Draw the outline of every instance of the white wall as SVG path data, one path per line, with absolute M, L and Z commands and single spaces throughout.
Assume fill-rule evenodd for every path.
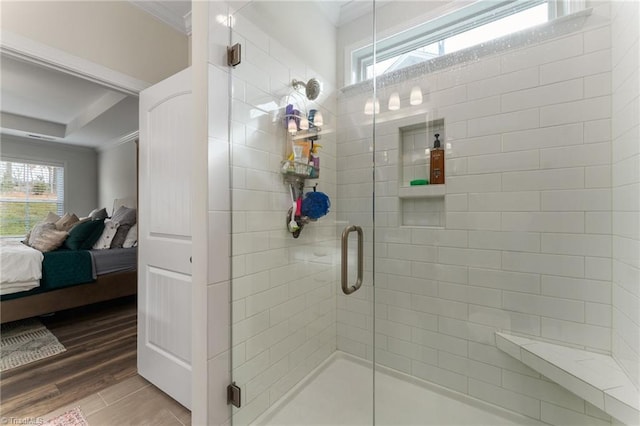
M 307 65 L 310 74 L 309 78 L 319 75 L 326 76 L 334 76 L 336 68 L 336 29 L 325 17 L 315 2 L 274 1 L 262 2 L 252 2 L 251 7 L 241 9 L 242 13 L 260 29 L 291 51 L 295 52 L 296 62 L 301 62 Z M 334 78 L 330 77 L 332 84 L 335 87 Z M 294 64 L 290 64 L 292 69 Z
M 611 57 L 609 3 L 595 8 L 581 29 L 518 49 L 510 49 L 470 62 L 452 66 L 403 83 L 389 82 L 378 90 L 382 112 L 376 117 L 376 243 L 374 260 L 371 244 L 367 245 L 368 284 L 375 261 L 375 349 L 372 338 L 372 293 L 370 285 L 359 297 L 338 296 L 338 349 L 371 359 L 375 350 L 376 362 L 552 424 L 609 424 L 609 416 L 496 349 L 494 331 L 501 330 L 604 353 L 611 352 L 611 201 Z M 444 117 L 447 147 L 445 211 L 445 225 L 441 228 L 400 227 L 398 191 L 399 174 L 398 127 Z M 338 159 L 347 169 L 338 168 L 338 191 L 339 219 L 355 221 L 372 207 L 369 186 L 372 138 L 371 117 L 362 114 L 367 95 L 354 88 L 339 99 Z M 423 88 L 425 100 L 423 106 L 408 108 L 409 91 L 414 84 Z M 404 109 L 394 113 L 386 110 L 386 102 L 392 91 L 399 91 Z
M 137 197 L 137 147 L 135 141 L 128 142 L 108 147 L 98 152 L 98 207 L 106 207 L 109 212 L 112 211 L 114 199 L 118 198 Z
M 640 183 L 640 132 L 639 119 L 640 45 L 639 40 L 640 2 L 612 2 L 612 107 L 613 223 L 613 356 L 623 367 L 636 385 L 640 386 Z
M 7 1 L 2 4 L 1 25 L 4 30 L 53 47 L 150 83 L 155 83 L 185 68 L 188 64 L 188 41 L 186 36 L 125 1 Z
M 75 213 L 79 216 L 84 216 L 97 206 L 98 198 L 98 165 L 97 154 L 94 149 L 49 142 L 40 142 L 6 135 L 2 135 L 0 150 L 3 159 L 7 157 L 11 158 L 61 162 L 65 164 L 65 212 Z

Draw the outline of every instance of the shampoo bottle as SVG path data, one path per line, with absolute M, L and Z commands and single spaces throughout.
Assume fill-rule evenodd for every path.
M 445 184 L 445 152 L 441 145 L 439 138 L 440 134 L 435 134 L 434 148 L 430 151 L 430 184 Z

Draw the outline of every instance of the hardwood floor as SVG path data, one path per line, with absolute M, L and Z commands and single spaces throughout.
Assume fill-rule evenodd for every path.
M 50 420 L 76 407 L 80 409 L 84 415 L 89 426 L 119 426 L 123 425 L 176 426 L 191 426 L 191 415 L 190 411 L 162 392 L 140 376 L 136 375 L 126 380 L 67 406 L 61 408 L 44 416 L 43 420 Z
M 2 417 L 31 418 L 39 417 L 94 394 L 137 375 L 136 363 L 137 315 L 135 296 L 61 312 L 49 317 L 42 317 L 41 320 L 66 348 L 65 352 L 49 358 L 3 372 L 0 381 L 0 412 Z

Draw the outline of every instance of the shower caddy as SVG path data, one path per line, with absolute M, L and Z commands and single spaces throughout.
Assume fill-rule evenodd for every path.
M 287 230 L 291 233 L 294 238 L 298 238 L 303 227 L 308 223 L 316 220 L 327 213 L 330 205 L 328 197 L 324 194 L 316 191 L 317 184 L 313 186 L 313 193 L 308 193 L 303 203 L 303 197 L 306 179 L 317 179 L 319 175 L 319 159 L 316 151 L 320 147 L 317 143 L 320 137 L 321 128 L 324 124 L 321 112 L 313 109 L 307 113 L 306 102 L 303 98 L 304 112 L 294 109 L 294 105 L 287 102 L 293 94 L 302 95 L 297 89 L 304 88 L 304 95 L 309 102 L 317 99 L 321 90 L 321 85 L 318 79 L 312 78 L 307 82 L 293 79 L 291 85 L 294 90 L 287 98 L 284 120 L 287 138 L 287 148 L 291 146 L 291 152 L 286 153 L 286 159 L 281 162 L 281 171 L 284 181 L 289 187 L 292 205 L 287 214 L 286 223 Z M 304 209 L 305 215 L 301 214 Z
M 281 173 L 283 177 L 283 181 L 290 187 L 292 198 L 296 200 L 301 200 L 303 196 L 306 185 L 306 181 L 310 179 L 318 179 L 320 171 L 318 167 L 313 164 L 286 159 L 281 162 Z M 286 222 L 287 228 L 294 238 L 298 238 L 304 226 L 309 223 L 318 220 L 295 213 L 293 204 L 287 213 Z M 320 137 L 319 133 L 321 129 L 314 126 L 306 130 L 300 131 L 294 137 L 288 134 L 287 141 L 290 146 L 297 140 L 305 140 L 311 142 L 312 145 L 316 143 Z M 290 224 L 293 219 L 297 225 L 297 229 L 292 230 Z M 318 184 L 317 183 L 311 187 L 315 193 Z M 299 206 L 295 205 L 296 210 L 299 210 Z

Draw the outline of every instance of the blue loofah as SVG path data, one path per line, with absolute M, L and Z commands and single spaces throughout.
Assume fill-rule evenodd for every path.
M 321 192 L 309 192 L 305 194 L 305 198 L 303 199 L 301 208 L 301 212 L 303 216 L 307 216 L 312 219 L 317 219 L 325 215 L 329 212 L 329 208 L 331 204 L 328 196 Z

